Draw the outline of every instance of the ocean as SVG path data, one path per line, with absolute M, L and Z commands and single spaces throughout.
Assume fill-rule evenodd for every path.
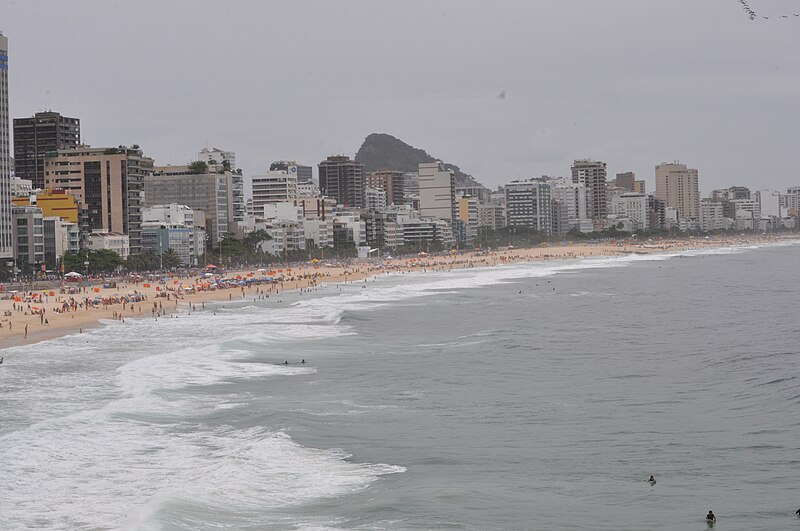
M 707 529 L 704 514 L 713 509 L 720 529 L 799 529 L 794 511 L 800 506 L 800 284 L 797 279 L 800 244 L 774 245 L 512 265 L 447 272 L 384 275 L 367 281 L 253 300 L 206 304 L 206 310 L 171 318 L 133 320 L 34 345 L 6 350 L 0 372 L 0 529 L 268 530 L 273 529 Z

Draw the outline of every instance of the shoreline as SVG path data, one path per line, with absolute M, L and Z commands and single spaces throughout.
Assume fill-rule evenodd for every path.
M 105 288 L 101 286 L 71 286 L 82 289 L 80 293 L 64 294 L 52 290 L 36 292 L 38 299 L 0 300 L 0 355 L 7 355 L 2 351 L 15 347 L 33 344 L 79 333 L 107 325 L 101 320 L 158 319 L 176 312 L 191 311 L 193 305 L 246 299 L 252 295 L 276 295 L 282 292 L 306 290 L 326 285 L 359 281 L 380 274 L 460 270 L 526 262 L 533 263 L 638 254 L 650 254 L 777 243 L 787 241 L 800 241 L 800 235 L 785 236 L 762 236 L 622 242 L 550 244 L 537 247 L 488 251 L 472 251 L 446 255 L 428 255 L 422 252 L 419 256 L 355 261 L 349 264 L 295 264 L 285 270 L 281 267 L 277 282 L 240 285 L 244 281 L 264 281 L 268 274 L 264 269 L 229 271 L 224 278 L 236 279 L 225 288 L 209 290 L 209 282 L 199 277 L 166 277 L 167 282 L 151 283 L 145 281 Z M 82 305 L 82 299 L 95 297 L 105 299 L 104 303 Z

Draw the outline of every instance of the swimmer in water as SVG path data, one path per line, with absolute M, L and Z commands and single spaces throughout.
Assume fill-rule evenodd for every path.
M 648 481 L 649 481 L 651 485 L 655 485 L 656 483 L 656 481 L 653 475 L 651 475 Z
M 716 522 L 716 518 L 713 512 L 710 509 L 706 517 L 706 519 L 708 524 L 712 525 Z

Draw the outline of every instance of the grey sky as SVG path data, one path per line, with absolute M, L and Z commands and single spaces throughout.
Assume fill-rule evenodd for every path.
M 754 188 L 800 185 L 800 134 L 800 16 L 800 4 L 794 0 L 747 0 L 760 17 L 751 22 L 737 0 L 568 0 L 503 2 L 447 1 L 291 1 L 283 2 L 200 0 L 71 1 L 0 0 L 0 28 L 10 39 L 10 113 L 15 118 L 49 108 L 81 119 L 85 142 L 96 146 L 138 143 L 159 164 L 188 162 L 204 145 L 234 150 L 246 175 L 264 171 L 273 159 L 295 159 L 313 166 L 329 154 L 354 154 L 367 134 L 384 131 L 456 165 L 492 188 L 515 178 L 568 174 L 572 159 L 590 157 L 608 162 L 609 174 L 633 170 L 653 188 L 655 164 L 678 159 L 700 171 L 701 191 L 740 183 Z

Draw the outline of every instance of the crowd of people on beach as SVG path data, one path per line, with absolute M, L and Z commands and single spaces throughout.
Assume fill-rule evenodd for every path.
M 104 318 L 121 320 L 127 315 L 142 314 L 141 303 L 153 297 L 175 301 L 174 307 L 152 316 L 157 317 L 177 310 L 179 301 L 198 299 L 223 298 L 215 292 L 226 292 L 229 300 L 233 300 L 235 290 L 242 299 L 256 286 L 255 298 L 262 298 L 290 289 L 303 293 L 316 289 L 322 283 L 354 282 L 382 274 L 442 271 L 496 266 L 523 261 L 571 260 L 620 254 L 645 253 L 694 249 L 707 246 L 742 245 L 762 240 L 750 238 L 729 238 L 716 240 L 698 239 L 662 240 L 640 242 L 631 240 L 584 244 L 551 244 L 525 249 L 506 248 L 501 250 L 447 251 L 436 253 L 421 252 L 410 256 L 375 258 L 364 260 L 352 258 L 288 263 L 271 270 L 261 268 L 254 271 L 238 268 L 229 273 L 211 264 L 206 267 L 168 273 L 128 274 L 119 277 L 97 276 L 78 285 L 64 281 L 61 286 L 43 290 L 0 292 L 0 307 L 3 313 L 0 322 L 0 331 L 9 331 L 2 338 L 20 337 L 22 329 L 14 328 L 14 322 L 48 327 L 53 318 L 66 333 L 70 325 L 61 321 L 59 316 L 75 319 L 76 314 L 86 315 L 90 309 L 94 322 Z M 48 337 L 37 333 L 34 337 L 38 339 Z M 81 329 L 92 324 L 81 322 Z M 134 312 L 134 302 L 140 306 Z

